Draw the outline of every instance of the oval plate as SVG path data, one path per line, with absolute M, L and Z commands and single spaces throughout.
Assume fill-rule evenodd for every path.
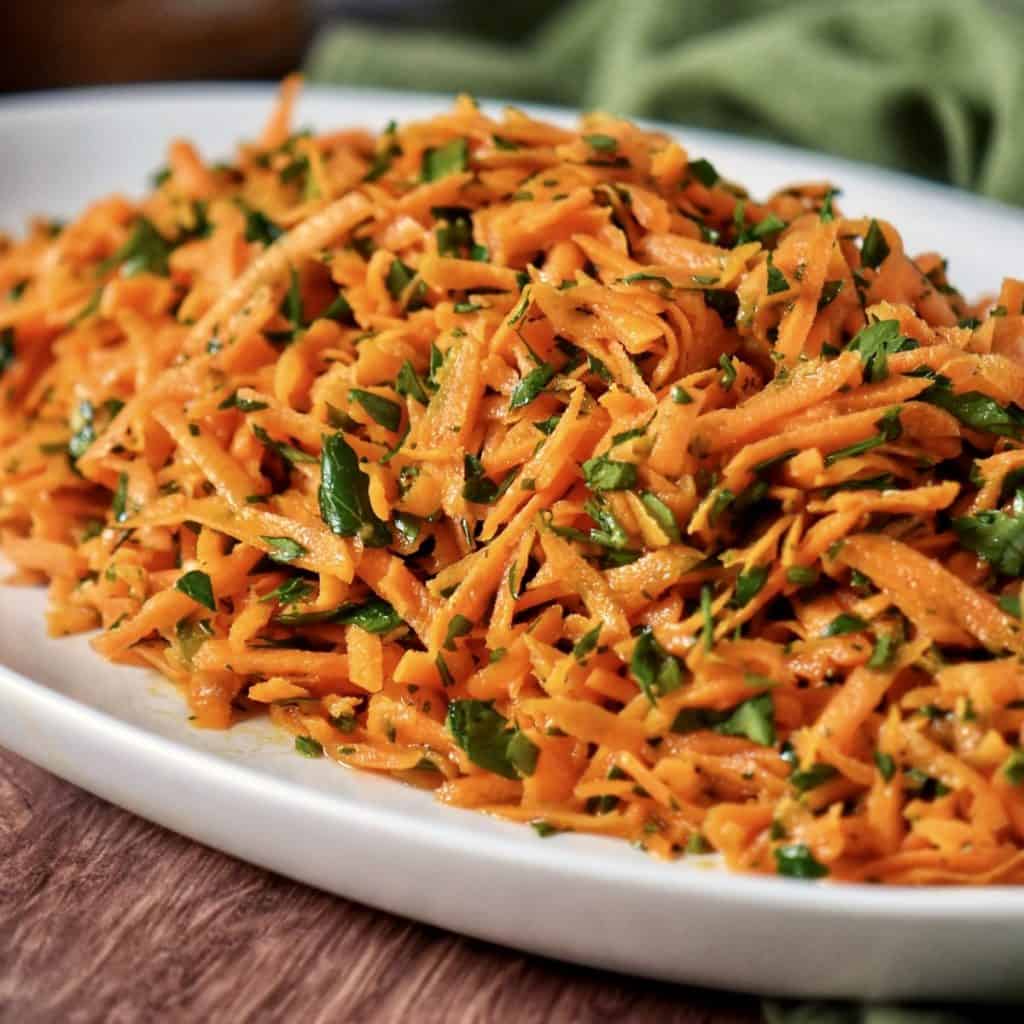
M 296 756 L 287 738 L 262 722 L 248 722 L 224 734 L 193 730 L 174 687 L 146 671 L 110 665 L 91 652 L 85 637 L 54 640 L 45 637 L 43 591 L 0 587 L 0 744 L 116 804 L 211 846 L 326 890 L 459 932 L 541 954 L 640 975 L 767 994 L 818 997 L 1008 999 L 1024 995 L 1024 888 L 884 888 L 729 875 L 698 859 L 662 864 L 619 842 L 569 834 L 541 841 L 531 829 L 436 804 L 430 795 L 397 783 Z M 112 190 L 140 193 L 173 136 L 193 138 L 210 159 L 229 154 L 237 140 L 256 136 L 274 95 L 268 86 L 175 86 L 44 94 L 0 102 L 0 228 L 19 231 L 30 213 L 67 217 Z M 969 295 L 997 289 L 1002 274 L 1024 276 L 1024 213 L 938 185 L 821 155 L 697 130 L 682 130 L 682 142 L 760 196 L 787 182 L 828 179 L 843 187 L 843 210 L 886 217 L 899 226 L 911 251 L 935 249 L 950 257 L 952 277 Z M 448 98 L 354 90 L 308 89 L 296 123 L 324 129 L 355 124 L 381 129 L 388 120 L 426 117 L 445 108 Z M 572 122 L 566 111 L 539 110 L 543 115 Z

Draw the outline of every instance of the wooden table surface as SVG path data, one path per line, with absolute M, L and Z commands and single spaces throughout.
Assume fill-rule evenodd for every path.
M 663 1024 L 750 1024 L 760 1019 L 756 1000 L 632 979 L 513 952 L 375 911 L 287 880 L 201 846 L 97 799 L 6 751 L 0 754 L 0 1022 L 230 1022 L 286 1020 L 292 1024 L 327 1022 L 503 1022 L 656 1022 Z

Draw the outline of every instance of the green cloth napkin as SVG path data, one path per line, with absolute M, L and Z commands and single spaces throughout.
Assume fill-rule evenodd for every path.
M 314 42 L 306 66 L 313 81 L 447 92 L 468 91 L 480 96 L 553 103 L 704 126 L 773 138 L 948 181 L 1011 202 L 1024 204 L 1024 17 L 1011 4 L 968 0 L 848 0 L 795 3 L 789 0 L 577 0 L 541 22 L 522 44 L 509 45 L 444 32 L 390 31 L 349 24 L 332 25 Z
M 306 62 L 309 79 L 320 82 L 456 93 L 595 109 L 768 137 L 953 182 L 1011 202 L 1024 203 L 1024 19 L 979 0 L 861 0 L 854 2 L 795 2 L 785 0 L 576 0 L 537 26 L 524 43 L 512 45 L 440 31 L 389 31 L 344 23 L 331 26 L 316 39 Z M 973 1013 L 814 1004 L 765 1004 L 768 1024 L 967 1024 Z

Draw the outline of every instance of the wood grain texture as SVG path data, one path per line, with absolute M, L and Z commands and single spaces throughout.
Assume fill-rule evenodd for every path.
M 657 1022 L 661 1024 L 752 1024 L 760 1015 L 751 999 L 631 979 L 519 954 L 381 913 L 310 889 L 215 852 L 130 815 L 0 749 L 0 1022 L 241 1022 L 252 1021 L 482 1024 L 486 1022 Z

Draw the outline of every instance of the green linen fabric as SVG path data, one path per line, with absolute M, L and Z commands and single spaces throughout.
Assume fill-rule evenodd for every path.
M 515 45 L 439 31 L 381 29 L 346 23 L 332 25 L 316 39 L 307 59 L 306 74 L 315 82 L 454 93 L 556 104 L 768 137 L 942 180 L 1011 202 L 1024 203 L 1024 10 L 981 0 L 874 0 L 798 2 L 791 0 L 576 0 L 540 22 L 531 34 Z M 765 1003 L 768 1024 L 966 1024 L 974 1015 L 970 1012 L 831 1005 Z
M 310 50 L 306 70 L 313 81 L 423 90 L 552 103 L 703 126 L 773 138 L 950 182 L 1010 202 L 1024 204 L 1024 10 L 1008 0 L 817 0 L 577 0 L 545 19 L 521 43 L 505 44 L 446 32 L 394 31 L 340 23 L 323 32 Z

